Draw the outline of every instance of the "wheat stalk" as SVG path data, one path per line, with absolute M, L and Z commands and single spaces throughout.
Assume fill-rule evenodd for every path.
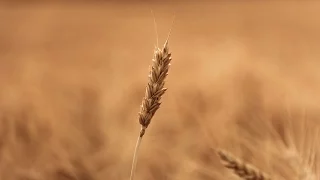
M 218 151 L 217 149 L 217 153 L 222 162 L 223 165 L 227 168 L 233 170 L 233 172 L 241 178 L 247 180 L 271 180 L 271 178 L 269 176 L 253 167 L 232 156 L 232 155 L 224 151 L 219 149 Z
M 133 180 L 135 172 L 137 161 L 137 156 L 138 152 L 141 142 L 143 136 L 153 117 L 156 112 L 160 107 L 161 102 L 160 102 L 162 95 L 166 92 L 167 88 L 164 88 L 165 80 L 167 76 L 170 65 L 171 59 L 171 53 L 169 53 L 168 42 L 168 38 L 165 43 L 163 48 L 161 49 L 157 47 L 154 53 L 154 57 L 152 61 L 152 65 L 150 69 L 149 77 L 149 81 L 146 87 L 145 96 L 144 96 L 139 114 L 139 122 L 141 125 L 141 129 L 136 145 L 132 165 L 131 171 L 130 180 Z

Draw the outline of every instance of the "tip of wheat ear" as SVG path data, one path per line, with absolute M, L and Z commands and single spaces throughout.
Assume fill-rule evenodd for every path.
M 225 151 L 219 149 L 218 151 L 217 149 L 217 154 L 221 160 L 222 164 L 227 168 L 231 170 L 233 170 L 234 173 L 241 178 L 247 180 L 271 180 L 271 178 L 266 174 L 262 172 L 250 165 L 245 163 L 231 155 L 231 154 Z
M 171 60 L 171 53 L 169 53 L 168 42 L 167 40 L 162 49 L 157 47 L 155 50 L 153 59 L 149 74 L 149 79 L 148 83 L 146 87 L 145 95 L 143 98 L 139 114 L 139 122 L 142 127 L 140 134 L 141 138 L 144 134 L 146 129 L 149 125 L 153 116 L 160 107 L 161 103 L 160 101 L 162 96 L 166 92 L 167 88 L 164 88 L 166 78 L 168 74 L 169 69 Z

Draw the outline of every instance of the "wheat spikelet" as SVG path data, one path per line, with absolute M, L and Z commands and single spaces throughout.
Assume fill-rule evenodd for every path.
M 152 118 L 157 110 L 159 109 L 161 103 L 160 102 L 162 96 L 165 92 L 167 90 L 164 86 L 165 82 L 165 78 L 167 77 L 170 64 L 171 60 L 171 55 L 169 52 L 168 45 L 168 41 L 167 41 L 162 49 L 157 48 L 154 54 L 154 58 L 152 64 L 149 75 L 149 81 L 146 88 L 145 96 L 144 96 L 139 114 L 139 123 L 141 124 L 142 128 L 141 133 L 140 131 L 140 136 L 141 138 L 144 134 L 146 129 L 150 123 Z
M 153 117 L 156 112 L 160 107 L 161 102 L 160 102 L 162 95 L 166 92 L 166 88 L 164 88 L 165 82 L 165 78 L 167 77 L 171 60 L 171 53 L 169 53 L 168 40 L 165 43 L 163 48 L 161 49 L 157 47 L 154 53 L 154 57 L 152 61 L 152 65 L 150 69 L 149 76 L 149 81 L 147 85 L 144 98 L 143 98 L 139 114 L 139 122 L 141 125 L 141 130 L 136 144 L 131 171 L 130 180 L 133 180 L 137 161 L 137 153 L 143 136 Z
M 222 162 L 223 165 L 227 168 L 233 170 L 234 173 L 243 179 L 248 180 L 270 180 L 271 178 L 265 174 L 253 167 L 239 160 L 228 153 L 222 150 L 217 150 L 217 153 Z

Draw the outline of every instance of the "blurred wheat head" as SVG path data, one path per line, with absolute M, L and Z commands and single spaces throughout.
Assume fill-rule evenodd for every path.
M 216 152 L 221 161 L 222 165 L 233 172 L 233 174 L 237 176 L 241 179 L 250 180 L 278 179 L 285 180 L 289 179 L 296 180 L 319 180 L 320 176 L 319 165 L 319 136 L 320 130 L 311 121 L 301 120 L 298 124 L 298 129 L 294 128 L 291 120 L 288 120 L 286 126 L 282 135 L 275 134 L 275 130 L 269 130 L 274 132 L 274 146 L 270 148 L 265 152 L 273 162 L 267 165 L 275 164 L 273 168 L 269 169 L 267 174 L 259 168 L 255 167 L 249 163 L 246 163 L 225 150 L 217 149 Z
M 270 180 L 271 178 L 266 174 L 262 172 L 256 168 L 251 166 L 252 165 L 247 164 L 236 158 L 227 152 L 219 149 L 218 151 L 217 149 L 217 153 L 221 160 L 224 166 L 229 169 L 233 170 L 234 173 L 241 178 L 245 180 Z

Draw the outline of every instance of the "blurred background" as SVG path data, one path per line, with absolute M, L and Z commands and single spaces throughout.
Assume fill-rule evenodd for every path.
M 24 1 L 5 0 L 0 3 L 0 179 L 11 180 L 120 180 L 129 178 L 134 147 L 139 133 L 138 113 L 145 89 L 149 67 L 157 41 L 152 10 L 156 19 L 160 48 L 172 29 L 169 45 L 173 60 L 166 85 L 168 89 L 162 100 L 162 105 L 153 119 L 144 137 L 139 154 L 136 179 L 145 180 L 167 180 L 176 179 L 191 180 L 238 179 L 221 166 L 213 149 L 220 148 L 226 149 L 241 159 L 280 179 L 296 179 L 307 164 L 314 176 L 319 167 L 319 147 L 318 135 L 320 102 L 320 50 L 320 24 L 318 18 L 320 14 L 320 2 L 313 1 L 139 1 Z M 316 153 L 314 160 L 315 164 L 311 164 L 310 155 Z M 176 20 L 172 27 L 173 15 Z

